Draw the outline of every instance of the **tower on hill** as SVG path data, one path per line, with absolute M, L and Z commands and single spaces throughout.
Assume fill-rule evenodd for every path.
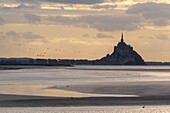
M 145 63 L 141 56 L 134 50 L 133 51 L 133 47 L 129 45 L 128 46 L 124 40 L 124 36 L 122 32 L 121 37 L 121 42 L 118 43 L 117 46 L 114 47 L 114 50 L 112 54 L 110 54 L 112 55 L 108 54 L 104 57 L 100 59 L 100 60 L 95 63 L 99 64 L 112 65 L 144 65 Z
M 124 38 L 123 33 L 122 31 L 121 38 L 121 42 L 123 43 L 124 42 Z

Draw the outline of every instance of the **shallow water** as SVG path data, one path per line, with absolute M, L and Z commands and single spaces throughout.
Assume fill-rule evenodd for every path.
M 169 87 L 170 85 L 169 80 L 170 82 L 170 66 L 76 66 L 74 67 L 53 67 L 46 69 L 31 69 L 9 70 L 0 70 L 0 93 L 7 94 L 18 94 L 27 95 L 56 96 L 71 97 L 73 96 L 78 97 L 85 96 L 107 96 L 105 95 L 112 96 L 134 96 L 153 95 L 151 94 L 160 95 L 166 95 L 170 93 Z
M 32 69 L 10 70 L 0 70 L 0 94 L 18 94 L 25 95 L 50 96 L 69 97 L 73 97 L 102 96 L 135 96 L 170 95 L 170 66 L 108 66 L 76 66 L 74 67 L 48 67 L 48 69 Z M 142 109 L 143 105 L 139 106 L 132 106 L 127 106 L 94 106 L 70 107 L 32 107 L 0 108 L 0 113 L 170 113 L 170 106 L 163 105 L 157 106 L 146 106 Z

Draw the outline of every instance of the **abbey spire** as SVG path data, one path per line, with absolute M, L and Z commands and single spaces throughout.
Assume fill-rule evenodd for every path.
M 123 33 L 122 31 L 121 38 L 121 42 L 124 42 L 124 38 Z
M 102 58 L 97 62 L 98 64 L 113 65 L 145 65 L 145 63 L 141 56 L 133 49 L 133 47 L 125 43 L 127 42 L 124 41 L 124 37 L 123 32 L 120 34 L 120 38 L 121 38 L 117 45 L 118 46 L 114 46 L 114 50 L 111 54 L 107 54 L 106 56 Z

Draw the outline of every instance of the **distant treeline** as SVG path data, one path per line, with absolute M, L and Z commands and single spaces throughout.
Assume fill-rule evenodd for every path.
M 0 58 L 0 65 L 40 65 L 55 66 L 65 66 L 80 65 L 106 65 L 106 63 L 104 62 L 99 61 L 101 60 L 85 60 L 87 59 L 82 60 L 66 59 L 57 59 L 59 60 L 55 59 L 40 59 L 24 58 Z
M 24 58 L 0 58 L 0 65 L 42 65 L 46 66 L 44 65 L 51 66 L 64 66 L 79 65 L 92 65 L 93 63 L 93 61 L 85 60 L 74 60 L 60 59 L 56 60 L 58 59 L 40 59 Z
M 99 61 L 101 60 L 82 60 L 66 59 L 40 59 L 24 58 L 0 58 L 0 65 L 37 65 L 52 66 L 65 66 L 80 65 L 106 65 L 106 63 L 104 62 Z M 146 65 L 170 65 L 170 62 L 146 62 Z
M 54 66 L 63 65 L 67 65 L 70 66 L 67 64 L 60 64 L 58 60 L 54 59 L 39 59 L 25 58 L 0 58 L 0 65 L 45 65 L 43 66 L 48 65 Z

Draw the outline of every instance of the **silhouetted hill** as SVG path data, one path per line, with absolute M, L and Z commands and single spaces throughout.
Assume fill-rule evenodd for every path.
M 133 47 L 129 46 L 131 45 L 128 45 L 125 43 L 123 37 L 123 33 L 122 36 L 121 40 L 118 44 L 118 45 L 114 47 L 114 51 L 111 55 L 107 54 L 107 55 L 96 62 L 98 64 L 113 65 L 144 65 L 145 63 L 141 56 L 135 51 L 133 49 Z

